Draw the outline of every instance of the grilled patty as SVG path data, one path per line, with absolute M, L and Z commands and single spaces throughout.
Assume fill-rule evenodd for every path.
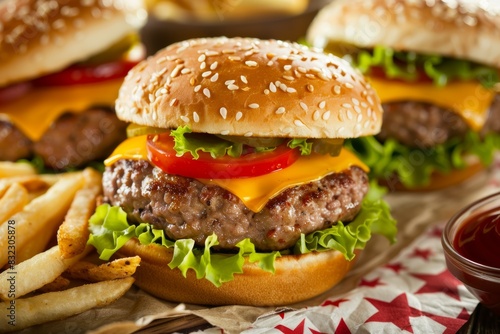
M 36 154 L 42 158 L 46 167 L 56 170 L 75 167 L 80 167 L 91 161 L 101 160 L 107 157 L 118 144 L 126 138 L 126 123 L 118 120 L 112 108 L 101 107 L 90 109 L 78 114 L 67 113 L 58 118 L 37 142 L 33 142 L 10 122 L 0 121 L 0 160 L 15 161 L 22 158 L 29 158 Z
M 194 239 L 197 245 L 203 246 L 205 239 L 213 233 L 217 235 L 220 249 L 233 249 L 238 242 L 249 237 L 257 248 L 262 251 L 281 250 L 292 247 L 300 237 L 301 232 L 306 234 L 329 227 L 340 221 L 349 222 L 356 216 L 360 209 L 362 200 L 368 189 L 368 178 L 364 171 L 357 167 L 353 167 L 341 173 L 332 174 L 318 181 L 287 189 L 269 201 L 261 211 L 256 213 L 247 208 L 240 199 L 226 190 L 215 185 L 206 185 L 194 179 L 166 174 L 146 161 L 121 160 L 106 169 L 103 176 L 104 200 L 112 205 L 121 206 L 128 214 L 132 221 L 149 223 L 159 229 L 163 229 L 168 237 L 175 240 L 186 238 Z
M 412 101 L 403 101 L 383 104 L 384 114 L 383 122 L 381 131 L 376 137 L 382 141 L 392 137 L 406 146 L 420 148 L 427 148 L 442 144 L 452 138 L 462 138 L 468 130 L 468 126 L 461 117 L 449 109 L 439 107 L 435 105 L 427 103 Z M 497 94 L 490 108 L 487 120 L 482 131 L 483 134 L 487 132 L 495 132 L 500 133 L 500 96 Z

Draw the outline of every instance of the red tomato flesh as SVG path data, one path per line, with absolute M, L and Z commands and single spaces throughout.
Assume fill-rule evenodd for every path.
M 17 84 L 16 84 L 1 88 L 0 89 L 0 105 L 14 100 L 19 98 L 23 96 L 31 90 L 32 86 L 33 85 L 29 82 L 25 82 Z
M 85 66 L 73 65 L 59 72 L 54 73 L 38 78 L 33 81 L 36 86 L 59 86 L 85 84 L 94 83 L 102 81 L 116 79 L 125 77 L 129 70 L 139 62 L 125 61 L 124 59 L 92 66 Z
M 178 175 L 193 178 L 216 179 L 224 179 L 253 177 L 267 174 L 287 167 L 294 163 L 298 158 L 300 154 L 298 150 L 289 148 L 285 144 L 278 146 L 275 150 L 268 152 L 253 152 L 244 154 L 237 158 L 226 156 L 214 159 L 209 153 L 202 152 L 198 152 L 199 158 L 195 160 L 189 152 L 179 157 L 174 149 L 174 140 L 168 132 L 156 135 L 149 135 L 147 141 L 147 147 L 148 157 L 151 162 L 166 173 Z

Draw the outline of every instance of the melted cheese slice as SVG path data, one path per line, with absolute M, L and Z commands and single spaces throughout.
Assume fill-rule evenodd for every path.
M 37 87 L 31 90 L 27 95 L 6 104 L 0 106 L 0 117 L 6 118 L 25 134 L 29 138 L 34 141 L 39 140 L 53 122 L 66 112 L 79 113 L 94 105 L 100 105 L 113 106 L 118 95 L 118 91 L 124 79 L 119 79 L 90 84 L 50 87 Z
M 452 82 L 443 87 L 438 87 L 430 83 L 408 83 L 400 81 L 369 77 L 368 79 L 383 103 L 411 100 L 426 102 L 430 103 L 453 110 L 462 117 L 473 130 L 478 131 L 483 127 L 487 117 L 488 110 L 493 100 L 495 93 L 483 87 L 480 83 L 471 81 L 459 82 Z
M 259 212 L 269 200 L 284 190 L 291 187 L 318 180 L 323 177 L 329 174 L 342 171 L 354 165 L 359 166 L 368 172 L 368 167 L 361 162 L 355 155 L 346 149 L 342 149 L 339 156 L 333 157 L 326 155 L 313 154 L 306 156 L 302 156 L 293 164 L 287 168 L 264 175 L 255 177 L 235 179 L 199 179 L 199 181 L 208 184 L 215 184 L 229 191 L 241 199 L 244 204 L 251 210 L 255 212 Z M 147 160 L 146 140 L 147 135 L 130 138 L 118 146 L 108 159 L 105 161 L 105 165 L 109 166 L 121 159 Z

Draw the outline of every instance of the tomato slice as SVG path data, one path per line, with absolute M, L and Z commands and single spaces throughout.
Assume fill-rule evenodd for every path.
M 175 154 L 173 136 L 172 138 L 168 132 L 156 135 L 148 135 L 147 144 L 148 159 L 156 166 L 163 170 L 165 173 L 179 175 L 192 178 L 219 179 L 242 178 L 263 175 L 288 167 L 296 161 L 300 154 L 298 150 L 289 148 L 285 144 L 278 146 L 275 150 L 268 152 L 253 152 L 245 154 L 237 158 L 226 156 L 215 159 L 208 153 L 203 152 L 199 152 L 199 158 L 195 160 L 189 152 L 179 157 Z
M 109 62 L 91 66 L 73 65 L 59 72 L 54 73 L 38 78 L 33 81 L 36 86 L 59 86 L 85 84 L 94 83 L 108 80 L 121 78 L 125 77 L 129 70 L 137 64 L 138 62 L 123 60 L 116 60 L 118 61 Z
M 20 98 L 30 91 L 33 85 L 29 82 L 24 82 L 22 83 L 14 84 L 6 87 L 0 88 L 0 105 L 5 104 L 16 99 Z

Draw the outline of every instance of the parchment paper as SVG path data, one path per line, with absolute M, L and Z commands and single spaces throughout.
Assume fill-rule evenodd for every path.
M 319 305 L 325 300 L 345 293 L 356 287 L 361 277 L 365 275 L 375 268 L 389 261 L 433 224 L 448 220 L 452 215 L 465 206 L 482 197 L 500 190 L 500 164 L 498 160 L 493 167 L 480 173 L 471 179 L 459 185 L 443 190 L 431 192 L 405 192 L 391 193 L 385 196 L 398 223 L 398 242 L 391 246 L 384 238 L 376 236 L 368 244 L 354 268 L 337 286 L 317 297 L 304 302 L 279 308 L 262 308 L 241 306 L 207 307 L 192 305 L 175 304 L 159 300 L 136 288 L 131 289 L 125 296 L 110 306 L 92 310 L 65 320 L 41 325 L 22 331 L 23 334 L 34 333 L 87 333 L 92 334 L 115 333 L 131 333 L 145 326 L 156 319 L 164 319 L 160 332 L 167 333 L 177 330 L 173 327 L 169 328 L 168 319 L 192 315 L 203 318 L 214 326 L 223 329 L 225 333 L 239 333 L 250 326 L 260 316 L 283 309 L 295 310 Z

